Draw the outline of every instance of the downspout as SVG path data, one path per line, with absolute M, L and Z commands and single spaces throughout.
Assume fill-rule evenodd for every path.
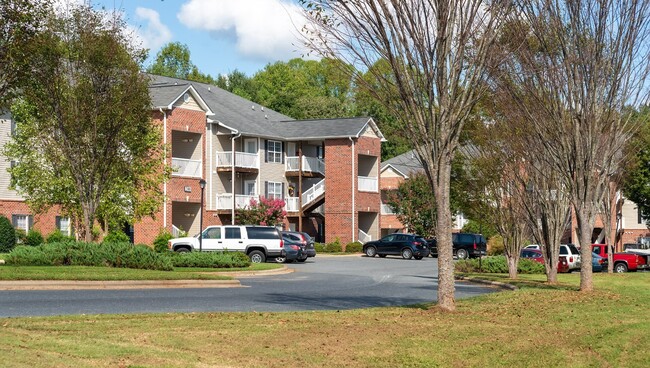
M 167 166 L 167 131 L 166 127 L 167 125 L 167 121 L 166 112 L 161 108 L 159 110 L 163 115 L 163 145 L 165 161 L 165 166 Z M 163 185 L 163 195 L 164 193 L 163 202 L 163 228 L 166 229 L 167 227 L 167 181 L 165 181 Z
M 214 209 L 213 202 L 214 198 L 213 197 L 213 179 L 212 175 L 213 161 L 213 141 L 212 132 L 213 126 L 206 121 L 206 135 L 209 135 L 209 152 L 208 150 L 209 158 L 209 167 L 206 171 L 206 178 L 209 177 L 209 186 L 208 190 L 210 199 L 209 204 L 209 209 Z
M 236 177 L 235 166 L 236 168 L 235 162 L 236 158 L 235 141 L 237 138 L 241 137 L 241 132 L 231 137 L 232 163 L 231 182 L 232 203 L 231 220 L 231 225 L 235 224 L 236 197 L 235 190 L 235 183 Z
M 355 210 L 355 143 L 351 136 L 349 138 L 351 142 L 352 152 L 352 169 L 351 173 L 352 173 L 351 177 L 352 177 L 351 181 L 352 195 L 352 216 L 351 220 L 352 226 L 352 235 L 351 242 L 355 242 L 355 215 L 356 217 Z

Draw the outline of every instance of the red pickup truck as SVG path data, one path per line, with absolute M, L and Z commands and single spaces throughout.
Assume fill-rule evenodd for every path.
M 613 254 L 614 273 L 622 273 L 630 271 L 645 270 L 650 269 L 650 263 L 649 261 L 650 255 L 631 251 L 626 252 L 616 253 Z M 592 251 L 602 257 L 607 258 L 608 248 L 607 244 L 592 244 Z

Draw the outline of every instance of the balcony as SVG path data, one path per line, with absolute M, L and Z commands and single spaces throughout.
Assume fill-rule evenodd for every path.
M 357 186 L 358 191 L 371 192 L 378 192 L 378 178 L 376 177 L 372 177 L 358 176 L 358 188 Z
M 259 155 L 257 153 L 235 152 L 235 171 L 246 172 L 258 172 L 260 165 Z M 233 167 L 232 152 L 217 152 L 217 171 L 232 171 Z
M 303 176 L 308 177 L 323 177 L 325 174 L 325 165 L 323 160 L 317 157 L 302 156 L 302 168 Z M 298 176 L 300 167 L 299 165 L 300 161 L 300 157 L 296 156 L 287 156 L 285 163 L 285 168 L 286 176 Z
M 286 197 L 285 200 L 285 210 L 288 212 L 298 212 L 299 210 L 299 197 Z
M 216 210 L 233 210 L 233 199 L 232 194 L 228 193 L 222 194 L 217 194 L 216 199 Z M 235 208 L 244 208 L 249 205 L 251 200 L 259 200 L 258 196 L 254 195 L 235 195 Z
M 390 205 L 381 203 L 381 214 L 384 215 L 391 215 L 395 214 L 394 210 L 393 209 Z
M 198 178 L 202 177 L 202 161 L 198 160 L 185 159 L 172 157 L 172 176 L 193 177 Z

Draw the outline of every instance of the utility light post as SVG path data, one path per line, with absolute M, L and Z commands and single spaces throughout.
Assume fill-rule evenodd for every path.
M 202 243 L 203 223 L 203 216 L 204 196 L 204 190 L 206 183 L 207 182 L 203 179 L 199 180 L 199 185 L 201 189 L 200 213 L 200 223 L 199 244 L 199 250 L 202 251 Z

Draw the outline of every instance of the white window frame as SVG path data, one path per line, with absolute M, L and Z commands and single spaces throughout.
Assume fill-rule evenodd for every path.
M 272 163 L 283 163 L 282 157 L 283 153 L 283 141 L 267 140 L 267 153 L 266 151 L 267 158 L 267 162 Z
M 267 198 L 272 199 L 283 199 L 283 195 L 282 190 L 283 187 L 282 182 L 274 182 L 271 181 L 267 182 Z

